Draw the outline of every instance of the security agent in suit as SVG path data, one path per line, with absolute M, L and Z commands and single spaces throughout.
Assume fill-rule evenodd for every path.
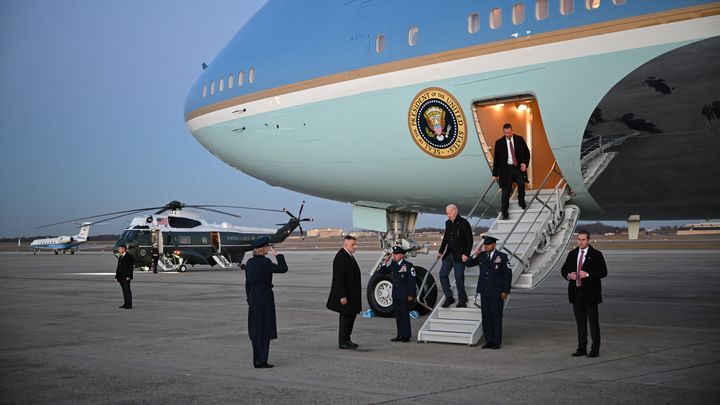
M 468 262 L 467 267 L 479 265 L 479 277 L 476 292 L 480 295 L 481 301 L 482 323 L 483 333 L 486 342 L 481 348 L 500 349 L 502 342 L 502 324 L 504 303 L 510 293 L 512 278 L 512 272 L 508 264 L 508 258 L 506 254 L 496 250 L 497 238 L 486 236 L 483 243 L 484 251 L 480 252 L 479 246 L 474 255 Z
M 245 269 L 246 282 L 245 289 L 249 306 L 248 317 L 248 330 L 253 349 L 253 364 L 255 368 L 269 368 L 274 367 L 268 362 L 270 340 L 277 338 L 276 315 L 272 281 L 273 273 L 285 273 L 289 270 L 282 254 L 277 254 L 273 247 L 269 246 L 269 237 L 262 237 L 251 242 L 254 256 L 247 261 Z M 269 251 L 276 257 L 277 265 L 265 256 Z
M 602 253 L 589 245 L 589 232 L 581 229 L 578 233 L 578 246 L 568 253 L 566 260 L 562 267 L 561 273 L 563 278 L 568 280 L 568 294 L 569 300 L 572 304 L 577 327 L 578 343 L 577 350 L 571 355 L 575 357 L 586 355 L 591 358 L 599 356 L 600 340 L 600 333 L 598 311 L 598 304 L 602 302 L 602 290 L 601 279 L 607 276 L 607 267 Z M 589 322 L 592 341 L 591 351 L 587 353 L 587 326 Z
M 118 307 L 125 309 L 132 309 L 132 296 L 130 284 L 133 278 L 134 260 L 133 256 L 127 252 L 127 246 L 123 244 L 118 247 L 118 260 L 115 278 L 119 283 L 122 289 L 124 304 Z
M 503 219 L 508 219 L 509 200 L 512 189 L 512 182 L 516 183 L 518 190 L 518 200 L 519 204 L 522 209 L 526 209 L 525 196 L 525 184 L 527 176 L 527 170 L 530 159 L 530 152 L 523 138 L 513 133 L 511 124 L 505 123 L 503 127 L 503 137 L 497 140 L 495 144 L 492 175 L 494 180 L 498 182 L 499 186 L 502 190 L 502 211 Z
M 359 346 L 351 341 L 351 335 L 357 314 L 361 312 L 361 275 L 359 266 L 353 255 L 357 248 L 357 242 L 355 237 L 348 235 L 343 239 L 343 246 L 337 253 L 333 261 L 333 275 L 330 293 L 326 305 L 328 309 L 339 313 L 339 324 L 338 343 L 340 349 L 353 350 Z
M 450 271 L 454 271 L 456 286 L 458 293 L 458 308 L 466 307 L 467 297 L 465 289 L 465 280 L 464 276 L 465 264 L 469 257 L 473 244 L 472 228 L 467 220 L 459 216 L 457 205 L 451 204 L 446 207 L 446 212 L 448 219 L 445 224 L 445 230 L 440 248 L 439 249 L 438 258 L 442 258 L 442 265 L 439 273 L 441 284 L 445 298 L 442 307 L 447 308 L 455 302 L 449 281 L 449 275 Z
M 413 264 L 404 259 L 406 251 L 400 246 L 394 246 L 392 250 L 392 255 L 387 257 L 384 264 L 378 270 L 380 274 L 392 274 L 393 282 L 392 296 L 396 321 L 397 333 L 392 342 L 411 342 L 411 329 L 409 312 L 411 304 L 417 295 L 416 274 Z

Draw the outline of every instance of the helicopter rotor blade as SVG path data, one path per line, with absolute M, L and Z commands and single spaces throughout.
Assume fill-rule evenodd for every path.
M 211 205 L 203 204 L 201 205 L 184 205 L 185 207 L 192 208 L 203 208 L 207 207 L 218 208 L 233 208 L 238 209 L 255 210 L 259 211 L 278 212 L 283 212 L 282 210 L 272 209 L 253 207 L 241 206 L 219 205 Z
M 70 220 L 44 225 L 39 226 L 35 228 L 43 228 L 58 225 L 74 222 L 87 220 L 88 219 L 100 218 L 117 214 L 123 214 L 113 218 L 118 218 L 124 216 L 145 211 L 156 209 L 161 207 L 152 207 L 148 208 L 144 208 L 128 210 L 112 212 L 108 213 L 95 215 L 91 216 L 78 218 Z M 103 218 L 102 221 L 108 220 L 107 218 Z
M 234 217 L 238 218 L 242 218 L 241 216 L 234 214 L 218 210 L 210 208 L 198 207 L 192 207 L 195 208 L 204 210 L 218 213 Z

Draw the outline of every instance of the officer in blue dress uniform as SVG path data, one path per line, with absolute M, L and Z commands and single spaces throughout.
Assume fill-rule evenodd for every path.
M 392 256 L 388 256 L 385 262 L 378 271 L 382 274 L 392 274 L 393 280 L 393 285 L 392 294 L 397 330 L 397 334 L 395 338 L 391 339 L 392 342 L 411 342 L 411 329 L 409 312 L 411 303 L 415 300 L 417 291 L 416 280 L 416 274 L 413 264 L 404 259 L 406 251 L 400 246 L 394 246 L 392 250 Z
M 481 298 L 482 323 L 483 333 L 486 342 L 481 348 L 500 349 L 502 341 L 502 324 L 504 303 L 510 293 L 512 277 L 512 272 L 508 265 L 508 258 L 506 254 L 495 250 L 497 239 L 490 236 L 485 236 L 483 243 L 485 251 L 481 252 L 479 246 L 474 255 L 467 263 L 467 267 L 479 265 L 479 276 L 477 290 Z
M 245 289 L 249 306 L 248 321 L 248 330 L 253 349 L 253 363 L 255 368 L 269 368 L 274 367 L 268 362 L 270 340 L 277 338 L 276 315 L 272 281 L 273 273 L 284 273 L 289 270 L 282 254 L 276 254 L 275 250 L 269 245 L 269 237 L 262 237 L 251 242 L 254 256 L 247 261 L 245 271 L 246 280 Z M 265 256 L 269 251 L 276 257 L 277 265 Z

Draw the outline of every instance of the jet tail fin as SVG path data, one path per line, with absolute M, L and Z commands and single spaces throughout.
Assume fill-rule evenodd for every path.
M 76 240 L 87 240 L 89 235 L 89 229 L 92 222 L 84 222 L 81 227 L 79 232 L 75 237 Z

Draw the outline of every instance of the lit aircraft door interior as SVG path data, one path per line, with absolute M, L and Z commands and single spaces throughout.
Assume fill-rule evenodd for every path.
M 503 136 L 502 128 L 505 122 L 512 124 L 513 133 L 523 137 L 527 143 L 531 156 L 528 172 L 528 178 L 530 183 L 527 188 L 532 189 L 538 188 L 556 161 L 548 142 L 537 101 L 533 95 L 524 94 L 508 97 L 478 101 L 473 104 L 473 113 L 475 124 L 482 147 L 489 165 L 492 169 L 495 142 Z M 543 188 L 552 189 L 560 179 L 560 175 L 553 173 L 545 184 Z
M 219 233 L 214 231 L 215 232 L 211 232 L 211 242 L 215 252 L 220 252 L 220 240 Z

